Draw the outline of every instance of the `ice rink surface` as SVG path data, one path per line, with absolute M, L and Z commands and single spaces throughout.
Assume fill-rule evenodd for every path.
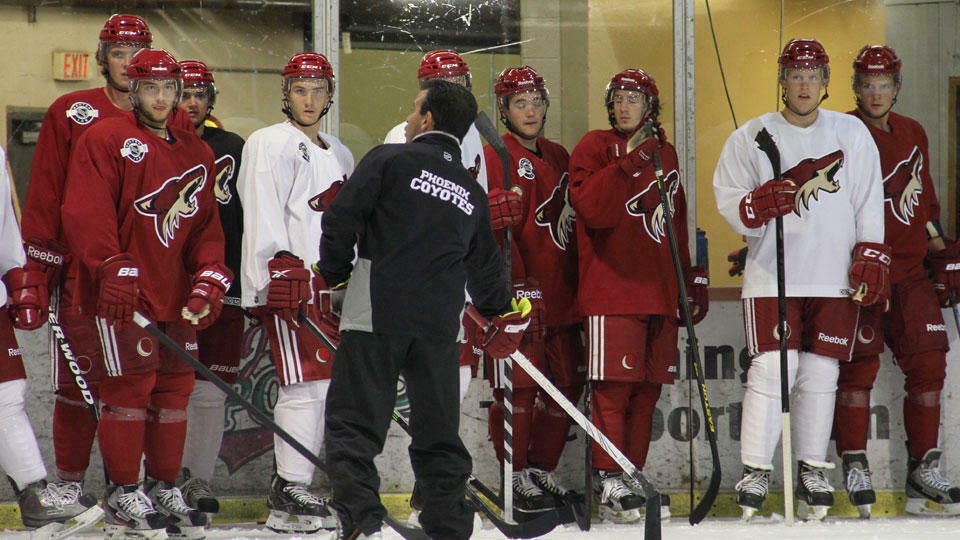
M 838 540 L 913 540 L 954 540 L 960 538 L 960 517 L 906 518 L 902 517 L 861 520 L 853 518 L 832 518 L 820 523 L 798 522 L 789 527 L 778 517 L 759 519 L 746 525 L 735 519 L 709 518 L 695 527 L 691 526 L 682 518 L 676 518 L 662 526 L 662 540 L 722 539 L 727 540 L 791 540 L 795 539 Z M 596 522 L 590 532 L 583 532 L 574 526 L 559 527 L 541 538 L 564 540 L 643 540 L 643 525 L 618 525 Z M 215 527 L 207 530 L 207 539 L 261 539 L 265 540 L 302 539 L 332 540 L 334 534 L 325 532 L 312 535 L 279 535 L 265 528 L 251 525 L 247 527 L 235 526 Z M 474 532 L 473 538 L 480 540 L 491 540 L 506 538 L 494 528 L 485 528 Z M 0 539 L 27 540 L 31 537 L 26 531 L 0 531 Z M 70 538 L 102 538 L 102 532 L 94 529 Z M 401 536 L 384 526 L 383 540 L 398 540 Z

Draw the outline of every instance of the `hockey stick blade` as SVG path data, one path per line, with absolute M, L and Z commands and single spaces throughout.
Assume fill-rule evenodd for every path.
M 319 469 L 327 473 L 328 469 L 323 460 L 304 446 L 288 432 L 280 427 L 269 417 L 241 395 L 205 365 L 174 341 L 147 318 L 139 312 L 134 312 L 133 322 L 158 339 L 160 343 L 190 365 L 206 379 L 243 407 L 257 422 L 266 427 Z M 388 515 L 384 519 L 385 523 L 404 538 L 410 540 L 429 540 L 428 536 L 420 529 L 409 526 Z
M 687 333 L 687 349 L 697 382 L 702 412 L 706 425 L 706 434 L 711 451 L 712 471 L 710 482 L 702 498 L 692 509 L 689 516 L 689 524 L 695 525 L 702 521 L 711 508 L 719 492 L 721 477 L 721 467 L 715 422 L 709 404 L 708 394 L 699 353 L 699 345 L 697 339 L 683 273 L 677 239 L 672 217 L 673 213 L 662 167 L 660 151 L 656 149 L 651 157 L 664 216 L 664 229 L 668 238 L 679 292 L 681 313 Z
M 646 501 L 646 508 L 644 540 L 661 540 L 660 495 L 654 485 L 650 482 L 609 438 L 577 409 L 549 379 L 518 350 L 511 355 L 512 360 L 532 378 L 567 414 L 576 423 L 613 459 L 622 470 L 642 487 Z M 487 328 L 490 323 L 473 305 L 468 305 L 466 312 L 481 328 Z

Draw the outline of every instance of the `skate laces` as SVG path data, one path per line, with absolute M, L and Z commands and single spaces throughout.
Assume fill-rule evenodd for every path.
M 547 471 L 542 469 L 532 467 L 527 470 L 531 479 L 540 488 L 554 495 L 561 497 L 565 497 L 570 491 L 559 483 L 555 478 L 551 471 Z
M 154 492 L 158 503 L 165 509 L 172 513 L 184 515 L 189 513 L 194 510 L 185 502 L 181 491 L 178 487 L 162 488 L 158 487 Z
M 326 506 L 327 502 L 325 499 L 318 497 L 309 491 L 306 485 L 295 483 L 289 483 L 281 489 L 281 493 L 293 499 L 298 504 L 302 506 L 317 505 Z
M 615 474 L 607 475 L 601 474 L 602 489 L 601 496 L 601 502 L 608 502 L 611 500 L 618 500 L 627 496 L 633 495 L 633 491 L 629 489 L 620 476 Z
M 207 482 L 201 478 L 191 477 L 180 488 L 185 498 L 189 499 L 192 497 L 196 499 L 204 498 L 208 497 L 212 498 L 213 494 L 212 490 Z
M 117 506 L 128 515 L 141 518 L 147 515 L 157 513 L 150 500 L 140 489 L 131 492 L 119 494 L 117 498 Z M 122 488 L 117 489 L 122 491 Z
M 806 490 L 810 492 L 833 492 L 834 488 L 830 484 L 826 477 L 824 469 L 818 468 L 806 468 L 801 471 L 800 478 L 801 482 Z
M 735 486 L 735 490 L 739 492 L 744 492 L 765 497 L 768 490 L 769 482 L 769 472 L 764 470 L 757 469 L 749 471 Z
M 53 507 L 57 509 L 61 509 L 66 504 L 66 500 L 61 491 L 52 484 L 48 484 L 41 489 L 37 490 L 37 497 L 41 506 L 44 507 Z
M 533 482 L 526 470 L 514 472 L 512 482 L 514 491 L 528 497 L 536 497 L 544 494 L 541 488 L 537 484 Z
M 846 485 L 848 493 L 855 493 L 861 491 L 868 491 L 873 490 L 871 473 L 869 469 L 853 466 L 847 470 Z
M 923 463 L 920 467 L 920 476 L 923 484 L 936 490 L 944 492 L 950 491 L 952 487 L 948 479 L 942 473 L 939 467 L 939 462 L 932 461 L 927 463 Z
M 61 497 L 61 501 L 64 506 L 78 503 L 79 499 L 82 494 L 82 488 L 79 482 L 65 481 L 58 481 L 48 484 L 47 489 L 56 493 Z

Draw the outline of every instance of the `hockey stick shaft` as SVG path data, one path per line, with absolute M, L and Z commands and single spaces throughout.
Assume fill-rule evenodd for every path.
M 257 422 L 269 428 L 276 435 L 319 469 L 329 474 L 326 464 L 319 456 L 308 449 L 289 433 L 278 425 L 269 417 L 241 395 L 206 366 L 173 340 L 146 317 L 138 312 L 134 312 L 133 322 L 158 339 L 160 343 L 191 366 L 206 379 L 243 407 Z M 411 533 L 393 517 L 387 515 L 384 520 L 390 527 L 396 530 L 405 538 L 411 537 Z M 426 535 L 414 534 L 418 538 L 427 539 Z
M 708 395 L 699 354 L 699 348 L 687 293 L 678 244 L 673 222 L 673 210 L 669 193 L 665 184 L 660 154 L 659 150 L 654 150 L 652 157 L 653 165 L 663 210 L 665 230 L 669 243 L 679 291 L 681 313 L 687 332 L 687 352 L 697 380 L 702 411 L 705 419 L 707 438 L 710 444 L 712 459 L 712 473 L 710 483 L 699 503 L 691 510 L 689 521 L 691 525 L 697 524 L 704 518 L 711 507 L 719 491 L 721 476 L 721 468 L 715 423 L 709 405 Z M 691 476 L 691 486 L 694 481 Z
M 782 216 L 775 217 L 775 237 L 777 278 L 778 324 L 777 332 L 779 341 L 782 436 L 782 453 L 784 484 L 785 521 L 789 526 L 794 523 L 793 505 L 792 448 L 790 409 L 790 391 L 789 380 L 786 309 L 785 269 L 784 226 Z M 779 151 L 771 135 L 764 126 L 757 134 L 755 140 L 760 150 L 767 156 L 772 168 L 774 180 L 778 181 L 782 180 Z
M 511 356 L 516 365 L 525 371 L 538 385 L 542 389 L 618 464 L 625 473 L 642 486 L 646 499 L 645 540 L 657 540 L 661 539 L 660 520 L 660 495 L 657 489 L 636 467 L 609 438 L 577 409 L 549 379 L 519 351 L 515 351 Z M 489 328 L 490 322 L 479 313 L 474 305 L 469 305 L 466 313 L 482 328 Z
M 960 308 L 957 303 L 956 293 L 951 290 L 949 294 L 951 309 L 952 309 L 955 325 L 959 336 L 960 334 Z

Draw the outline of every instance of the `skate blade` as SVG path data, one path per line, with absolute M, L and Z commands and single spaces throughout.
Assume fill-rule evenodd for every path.
M 864 519 L 868 519 L 871 517 L 872 505 L 870 504 L 864 504 L 862 505 L 858 505 L 857 508 L 860 518 Z
M 618 511 L 608 508 L 604 506 L 600 506 L 598 510 L 598 514 L 601 520 L 609 521 L 613 523 L 620 524 L 634 523 L 643 519 L 638 509 L 633 509 Z
M 134 529 L 121 525 L 108 524 L 104 526 L 105 540 L 166 540 L 168 537 L 165 529 L 156 529 L 140 530 Z
M 337 519 L 332 516 L 325 517 L 321 516 L 294 515 L 278 510 L 271 510 L 265 526 L 275 532 L 282 534 L 302 533 L 311 534 L 318 532 L 320 529 L 333 530 L 337 529 Z
M 102 519 L 104 512 L 99 506 L 92 506 L 82 513 L 69 519 L 62 523 L 50 523 L 39 528 L 31 532 L 30 537 L 33 540 L 58 540 L 63 539 L 89 528 L 96 524 Z
M 798 518 L 804 521 L 823 521 L 826 517 L 830 506 L 812 506 L 804 501 L 798 501 L 797 514 Z
M 750 522 L 758 511 L 758 509 L 753 507 L 741 505 L 742 513 L 741 518 L 741 522 L 745 523 Z
M 191 526 L 171 525 L 167 527 L 167 538 L 183 540 L 202 540 L 206 538 L 205 530 L 203 526 Z
M 415 509 L 411 509 L 411 511 L 406 522 L 409 526 L 418 528 L 422 528 L 419 521 L 419 517 L 420 511 Z
M 942 504 L 930 500 L 925 498 L 908 498 L 905 509 L 906 514 L 922 516 L 945 516 L 960 515 L 960 503 Z

